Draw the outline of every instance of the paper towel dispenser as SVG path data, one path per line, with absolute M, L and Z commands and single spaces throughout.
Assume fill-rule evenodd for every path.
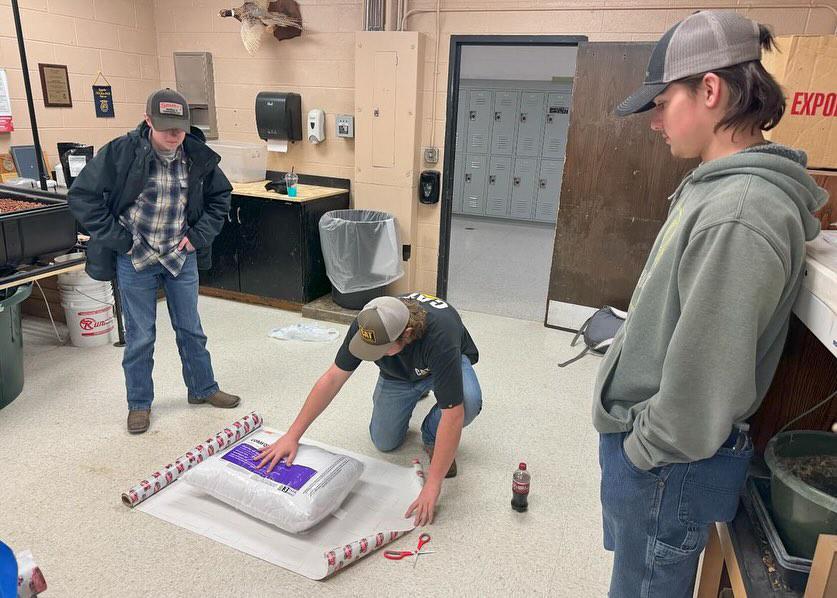
M 255 111 L 258 134 L 261 139 L 268 140 L 280 140 L 297 141 L 302 139 L 301 108 L 301 96 L 297 93 L 265 91 L 258 93 L 256 98 Z

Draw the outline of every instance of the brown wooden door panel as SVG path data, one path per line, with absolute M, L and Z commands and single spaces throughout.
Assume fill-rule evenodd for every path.
M 668 211 L 668 198 L 685 174 L 696 165 L 696 161 L 675 160 L 660 135 L 649 130 L 649 115 L 620 118 L 613 114 L 614 107 L 641 83 L 654 43 L 581 43 L 578 51 L 566 159 L 557 224 L 549 294 L 549 300 L 595 307 L 607 304 L 625 309 L 650 249 Z

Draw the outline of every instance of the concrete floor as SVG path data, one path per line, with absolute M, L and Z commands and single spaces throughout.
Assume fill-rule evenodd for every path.
M 548 285 L 553 254 L 555 225 L 454 215 L 452 219 L 448 289 L 447 299 L 459 309 L 543 322 L 546 308 Z
M 263 414 L 268 426 L 288 427 L 314 381 L 332 360 L 338 344 L 284 343 L 266 337 L 272 327 L 300 322 L 299 314 L 201 297 L 201 310 L 221 387 L 244 396 L 243 405 L 231 412 L 187 405 L 177 354 L 164 305 L 159 306 L 156 379 L 157 395 L 150 432 L 133 438 L 125 430 L 126 408 L 119 350 L 109 346 L 87 350 L 57 345 L 47 321 L 25 320 L 25 388 L 21 397 L 0 412 L 0 457 L 4 479 L 0 487 L 0 537 L 17 551 L 31 548 L 49 583 L 48 596 L 168 597 L 313 595 L 354 596 L 368 593 L 409 596 L 505 596 L 509 594 L 582 598 L 605 595 L 612 557 L 601 548 L 597 438 L 590 422 L 590 394 L 598 359 L 591 357 L 561 371 L 554 364 L 577 353 L 569 344 L 570 336 L 530 322 L 477 313 L 462 314 L 483 356 L 476 368 L 484 392 L 484 411 L 464 433 L 458 458 L 459 476 L 445 483 L 435 523 L 429 528 L 436 553 L 415 568 L 374 554 L 324 582 L 314 582 L 121 505 L 120 493 L 227 423 L 254 409 Z M 366 433 L 377 368 L 366 363 L 347 384 L 343 392 L 308 432 L 311 438 L 407 466 L 421 449 L 417 428 L 430 403 L 420 402 L 406 446 L 391 454 L 377 454 Z M 519 461 L 526 461 L 533 476 L 529 513 L 519 514 L 510 509 L 511 476 Z M 414 532 L 393 545 L 409 549 L 416 544 Z

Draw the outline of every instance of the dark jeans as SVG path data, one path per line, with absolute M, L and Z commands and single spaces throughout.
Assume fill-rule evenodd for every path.
M 117 274 L 124 316 L 126 344 L 122 362 L 125 375 L 129 410 L 150 409 L 154 396 L 152 373 L 154 361 L 153 356 L 156 334 L 157 289 L 162 285 L 166 293 L 167 305 L 181 360 L 183 377 L 190 397 L 206 398 L 219 390 L 215 381 L 209 353 L 206 348 L 207 339 L 202 329 L 197 307 L 198 297 L 198 275 L 196 255 L 190 252 L 179 275 L 175 277 L 158 263 L 137 273 L 128 255 L 117 256 Z
M 753 451 L 750 442 L 740 451 L 733 448 L 739 432 L 735 433 L 713 457 L 690 463 L 670 464 L 647 471 L 640 470 L 631 463 L 622 447 L 626 433 L 600 434 L 601 497 L 603 516 L 604 548 L 615 553 L 609 594 L 610 598 L 692 598 L 699 557 L 708 538 L 709 525 L 717 521 L 731 521 L 735 515 Z

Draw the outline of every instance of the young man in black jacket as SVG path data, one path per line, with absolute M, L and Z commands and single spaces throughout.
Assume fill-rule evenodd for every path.
M 67 197 L 73 214 L 89 233 L 86 271 L 96 280 L 118 280 L 125 319 L 126 345 L 123 359 L 129 411 L 127 425 L 130 433 L 142 433 L 148 429 L 153 398 L 153 353 L 156 336 L 156 292 L 161 284 L 165 289 L 169 313 L 176 336 L 189 403 L 226 408 L 237 407 L 241 398 L 222 392 L 216 384 L 197 308 L 198 292 L 198 269 L 211 266 L 211 244 L 221 229 L 230 205 L 231 184 L 217 166 L 221 158 L 190 132 L 189 108 L 185 97 L 169 88 L 155 92 L 148 98 L 145 119 L 135 130 L 106 144 L 76 178 Z

